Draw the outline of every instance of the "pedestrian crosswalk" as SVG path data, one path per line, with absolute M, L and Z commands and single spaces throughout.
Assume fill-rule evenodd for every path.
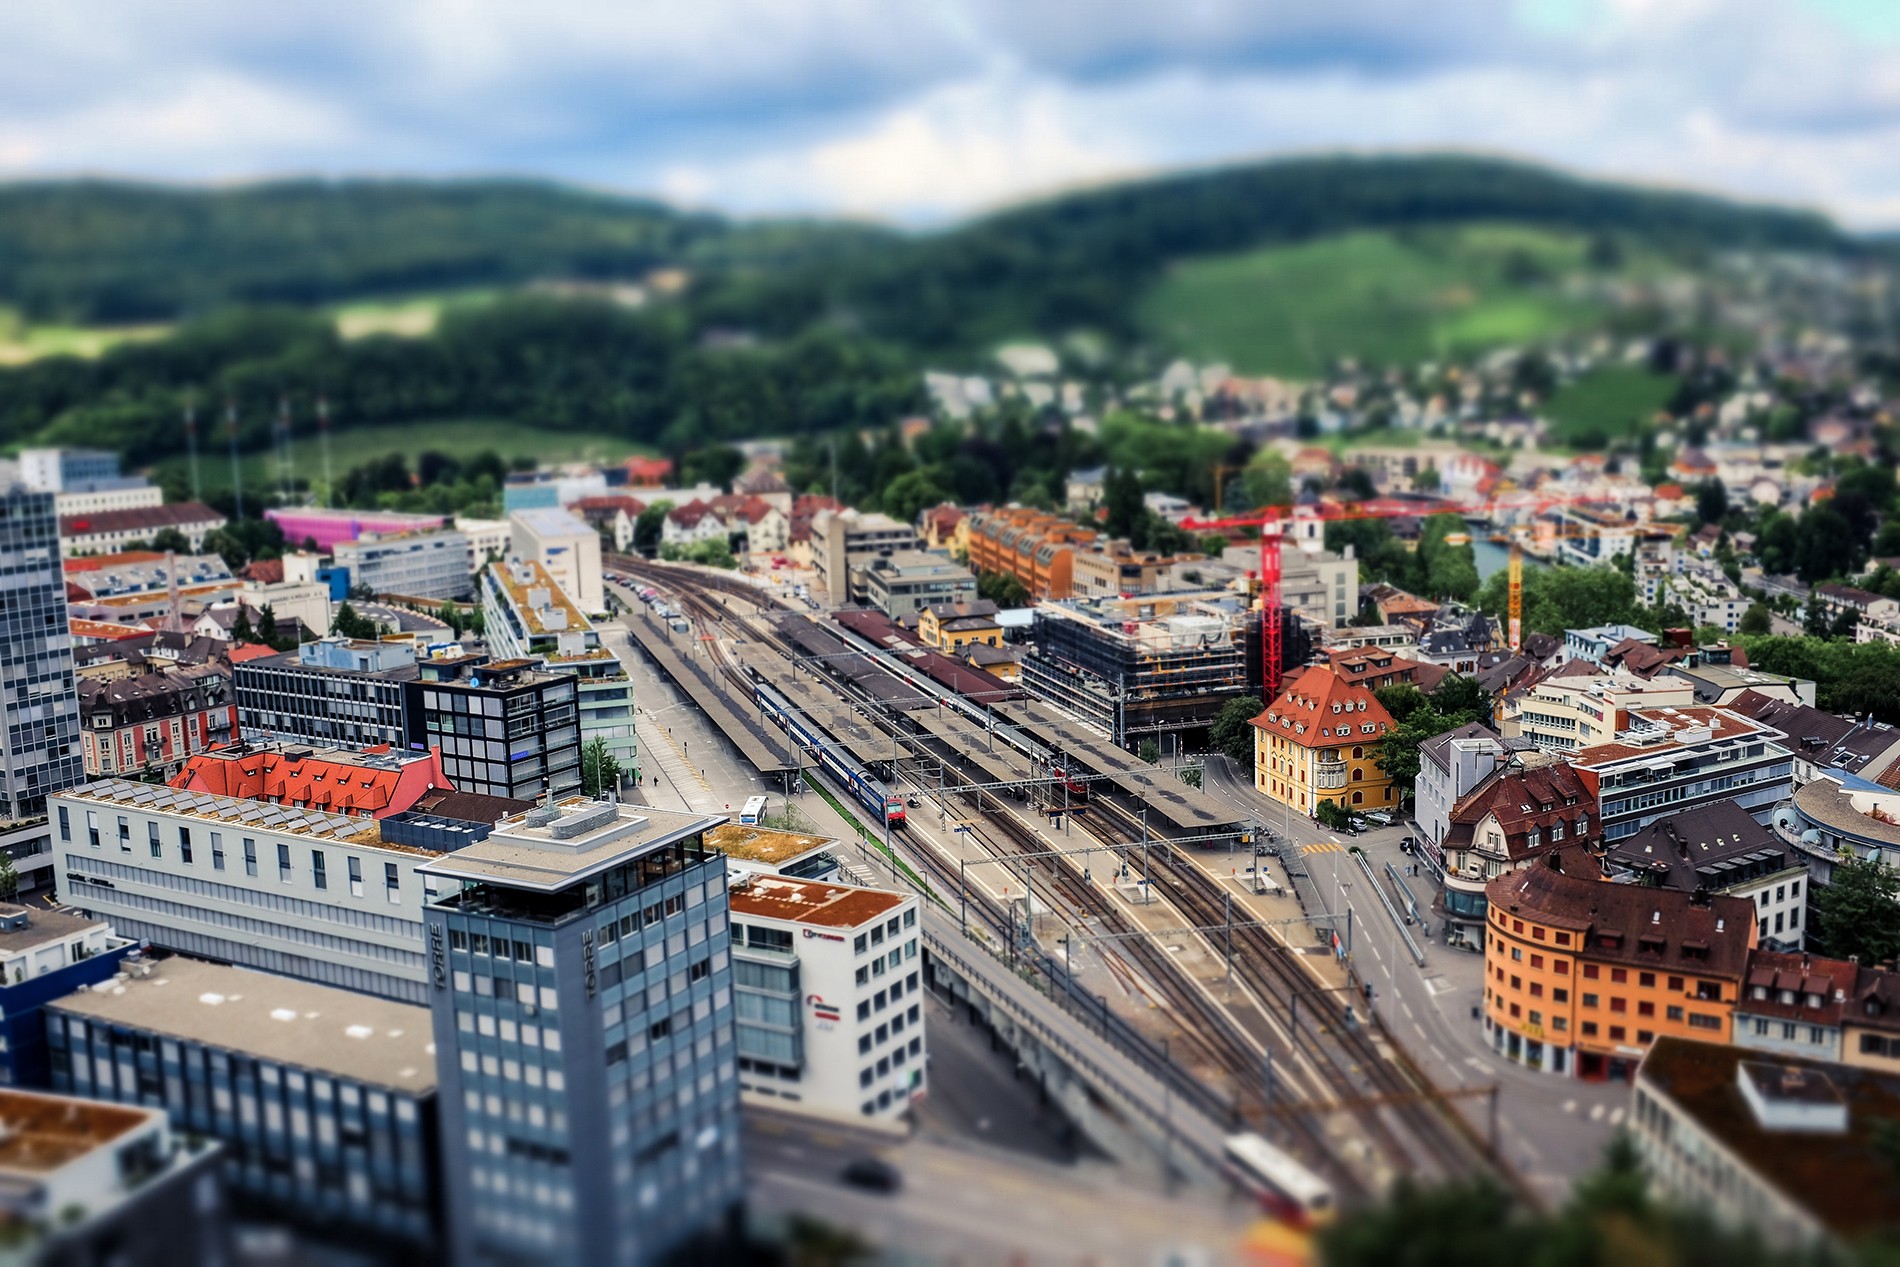
M 1345 851 L 1345 847 L 1337 842 L 1328 841 L 1302 845 L 1299 850 L 1303 854 L 1336 853 Z

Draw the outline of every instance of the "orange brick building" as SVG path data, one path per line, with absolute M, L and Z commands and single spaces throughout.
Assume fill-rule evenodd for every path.
M 1538 1069 L 1590 1079 L 1629 1080 L 1654 1039 L 1666 1035 L 1724 1044 L 1731 1042 L 1734 1011 L 1758 931 L 1752 902 L 1739 897 L 1701 897 L 1680 891 L 1603 881 L 1597 863 L 1582 851 L 1558 850 L 1537 865 L 1500 875 L 1487 886 L 1485 1032 L 1499 1054 Z
M 977 572 L 1015 575 L 1036 600 L 1066 600 L 1074 595 L 1074 560 L 1076 548 L 1095 542 L 1098 533 L 1046 512 L 1024 507 L 1006 507 L 971 515 L 968 542 L 969 566 Z

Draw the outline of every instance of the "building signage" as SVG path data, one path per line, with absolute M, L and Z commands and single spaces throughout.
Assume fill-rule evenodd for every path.
M 447 989 L 448 975 L 443 930 L 441 925 L 433 923 L 430 927 L 431 957 L 433 978 L 436 990 L 441 991 Z
M 811 939 L 820 939 L 835 942 L 843 942 L 847 939 L 843 935 L 816 930 L 807 927 L 801 930 L 804 938 Z
M 594 999 L 596 992 L 596 966 L 594 936 L 592 927 L 583 929 L 581 936 L 585 994 L 587 999 Z

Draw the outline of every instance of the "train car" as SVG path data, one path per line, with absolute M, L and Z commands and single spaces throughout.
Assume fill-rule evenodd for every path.
M 1299 1226 L 1316 1227 L 1331 1221 L 1335 1214 L 1334 1194 L 1329 1184 L 1287 1153 L 1253 1132 L 1227 1136 L 1223 1150 L 1224 1166 L 1231 1179 L 1256 1197 L 1265 1209 Z
M 1051 775 L 1061 783 L 1052 791 L 1052 806 L 1059 806 L 1063 804 L 1063 793 L 1066 788 L 1066 805 L 1072 811 L 1085 810 L 1089 802 L 1089 784 L 1085 781 L 1069 775 L 1062 765 L 1051 765 Z
M 767 812 L 768 798 L 762 795 L 749 797 L 743 805 L 739 821 L 742 825 L 755 826 L 762 822 Z
M 838 744 L 812 724 L 804 714 L 762 681 L 754 680 L 754 697 L 764 714 L 802 746 L 815 753 L 818 763 L 839 787 L 868 811 L 876 821 L 893 829 L 904 829 L 908 823 L 903 799 L 891 793 L 881 781 L 857 762 Z

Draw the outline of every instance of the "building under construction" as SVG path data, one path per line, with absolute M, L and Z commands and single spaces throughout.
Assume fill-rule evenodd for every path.
M 1242 610 L 1233 600 L 1204 596 L 1039 604 L 1032 625 L 1033 652 L 1023 661 L 1022 685 L 1034 695 L 1066 708 L 1105 731 L 1117 745 L 1133 749 L 1149 738 L 1168 747 L 1163 735 L 1176 735 L 1187 748 L 1204 747 L 1206 729 L 1227 700 L 1258 691 L 1258 613 Z

